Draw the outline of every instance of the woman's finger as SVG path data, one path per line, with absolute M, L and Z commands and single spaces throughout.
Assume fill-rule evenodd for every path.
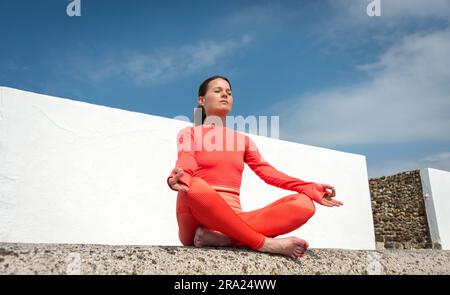
M 319 183 L 319 184 L 325 193 L 325 197 L 326 195 L 327 197 L 331 194 L 328 189 L 330 188 L 330 185 L 323 183 Z
M 331 192 L 330 196 L 334 197 L 335 195 L 335 188 L 331 185 L 327 185 L 327 188 L 331 190 Z
M 174 180 L 173 179 L 174 183 L 177 183 L 180 178 L 184 175 L 184 173 L 181 169 L 181 172 L 180 170 L 176 170 L 176 173 L 174 177 L 173 176 Z
M 320 184 L 325 188 L 327 188 L 331 189 L 333 187 L 331 185 L 324 183 Z
M 325 189 L 329 197 L 334 197 L 336 194 L 335 188 L 331 185 L 327 184 L 323 184 L 323 186 Z M 330 193 L 328 190 L 328 189 L 332 191 Z
M 172 185 L 178 183 L 179 179 L 182 175 L 176 174 L 176 175 L 170 178 L 169 177 L 168 183 Z
M 178 183 L 179 180 L 183 175 L 184 174 L 177 174 L 175 177 L 175 178 Z
M 173 184 L 172 187 L 174 190 L 184 192 L 188 192 L 189 189 L 188 188 L 186 185 L 179 183 L 175 183 L 177 184 Z
M 177 175 L 184 172 L 183 171 L 181 168 L 177 167 L 173 170 L 176 172 L 176 176 Z
M 178 171 L 175 170 L 176 174 L 168 179 L 168 183 L 172 186 L 174 184 L 178 182 Z
M 339 201 L 333 199 L 329 201 L 332 203 L 334 204 L 332 205 L 339 207 L 343 205 L 343 203 Z
M 336 201 L 332 199 L 324 199 L 325 203 L 331 207 L 338 206 L 340 206 L 341 205 L 339 201 L 334 202 Z
M 172 188 L 173 189 L 177 191 L 180 189 L 180 183 L 179 185 L 178 180 L 176 176 L 169 178 L 168 182 L 169 184 Z
M 177 183 L 176 177 L 174 176 L 172 177 L 170 177 L 168 181 L 168 183 L 172 186 Z
M 180 189 L 180 184 L 178 183 L 173 183 L 175 184 L 171 184 L 172 189 L 173 189 L 177 191 L 181 190 Z
M 331 200 L 330 201 L 339 206 L 342 206 L 343 204 L 343 202 L 333 199 Z
M 321 204 L 328 207 L 332 207 L 333 205 L 326 199 L 322 199 L 322 200 Z

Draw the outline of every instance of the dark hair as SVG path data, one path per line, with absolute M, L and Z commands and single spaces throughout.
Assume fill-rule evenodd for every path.
M 225 77 L 223 76 L 217 75 L 208 78 L 201 83 L 198 90 L 198 96 L 205 96 L 206 93 L 208 88 L 209 82 L 218 78 L 222 79 L 226 81 L 227 81 L 230 86 L 230 91 L 231 89 L 231 84 L 229 80 Z M 204 123 L 204 122 L 206 118 L 206 112 L 204 108 L 204 107 L 199 104 L 198 104 L 195 110 L 194 115 L 194 125 L 196 126 Z M 200 122 L 196 122 L 196 113 L 201 111 L 202 113 L 201 120 L 201 124 Z

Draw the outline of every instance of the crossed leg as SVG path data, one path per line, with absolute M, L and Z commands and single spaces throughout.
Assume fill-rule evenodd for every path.
M 231 208 L 219 194 L 200 178 L 192 177 L 188 193 L 179 192 L 177 199 L 177 219 L 179 227 L 179 237 L 183 245 L 193 245 L 195 235 L 204 228 L 203 234 L 216 233 L 216 246 L 247 246 L 256 250 L 262 247 L 267 237 L 272 237 L 291 232 L 305 223 L 315 213 L 315 208 L 310 198 L 303 194 L 294 194 L 286 196 L 262 208 L 248 212 L 236 213 Z M 296 238 L 296 243 L 305 242 L 307 247 L 307 242 Z

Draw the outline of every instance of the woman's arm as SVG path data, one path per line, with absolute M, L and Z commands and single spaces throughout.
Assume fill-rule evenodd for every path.
M 170 184 L 169 179 L 178 175 L 178 182 L 180 182 L 187 187 L 189 187 L 190 181 L 193 174 L 197 169 L 197 163 L 194 156 L 194 138 L 193 133 L 191 127 L 187 127 L 179 131 L 177 138 L 177 152 L 178 156 L 175 167 L 171 172 L 167 179 L 167 183 L 172 190 L 174 190 Z M 182 169 L 182 173 L 179 172 L 180 167 Z
M 276 169 L 264 160 L 254 142 L 246 135 L 245 148 L 245 156 L 244 160 L 247 164 L 262 180 L 271 185 L 281 188 L 294 191 L 305 194 L 318 203 L 320 204 L 326 192 L 322 186 L 314 182 L 307 182 L 287 175 Z

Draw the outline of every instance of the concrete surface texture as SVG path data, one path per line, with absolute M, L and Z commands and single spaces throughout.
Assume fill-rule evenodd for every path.
M 314 249 L 308 250 L 303 258 L 295 260 L 282 256 L 257 252 L 244 248 L 228 248 L 210 247 L 206 248 L 163 246 L 120 246 L 68 244 L 24 244 L 0 243 L 0 274 L 66 274 L 70 275 L 87 274 L 131 274 L 228 274 L 249 275 L 261 274 L 284 275 L 321 275 L 325 274 L 360 275 L 407 274 L 423 275 L 428 274 L 450 274 L 450 251 L 438 250 L 394 250 L 374 251 L 368 250 Z

